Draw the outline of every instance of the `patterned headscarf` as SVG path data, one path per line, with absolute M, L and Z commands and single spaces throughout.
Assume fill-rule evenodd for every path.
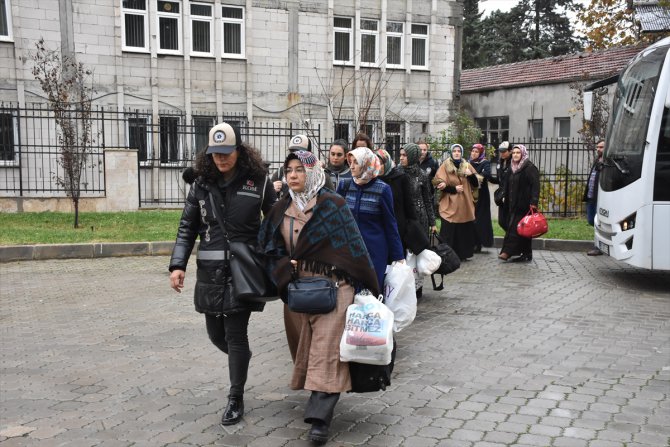
M 305 169 L 307 176 L 304 189 L 300 192 L 295 192 L 289 188 L 289 194 L 298 207 L 302 211 L 310 201 L 316 196 L 318 192 L 325 184 L 325 174 L 321 165 L 313 154 L 307 151 L 300 150 L 290 153 L 286 158 L 284 164 L 284 176 L 283 180 L 286 184 L 286 171 L 289 161 L 296 159 L 300 162 Z
M 383 149 L 379 149 L 376 153 L 380 159 L 384 169 L 384 171 L 381 177 L 384 177 L 391 173 L 391 171 L 396 167 L 395 163 L 388 152 Z
M 519 144 L 513 145 L 513 149 L 518 147 L 521 151 L 521 158 L 518 163 L 516 162 L 512 159 L 511 166 L 512 172 L 516 172 L 521 168 L 528 158 L 528 153 L 527 149 L 525 145 Z
M 481 144 L 478 144 L 478 143 L 473 145 L 471 150 L 470 157 L 470 161 L 476 162 L 480 162 L 484 160 L 486 157 L 486 151 L 485 147 Z M 474 159 L 472 157 L 472 149 L 476 149 L 480 152 L 478 158 Z
M 361 148 L 359 147 L 349 152 L 347 157 L 351 166 L 351 160 L 355 159 L 358 164 L 363 168 L 360 177 L 353 177 L 354 182 L 359 185 L 366 184 L 378 176 L 380 172 L 381 162 L 377 156 L 368 148 Z
M 421 149 L 417 144 L 413 143 L 408 143 L 403 148 L 407 156 L 408 166 L 417 165 L 419 164 L 421 153 Z

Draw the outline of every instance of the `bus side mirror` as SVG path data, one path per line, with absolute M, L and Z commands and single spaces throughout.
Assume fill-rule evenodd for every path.
M 593 91 L 583 92 L 583 110 L 584 120 L 588 121 L 592 121 L 593 101 Z

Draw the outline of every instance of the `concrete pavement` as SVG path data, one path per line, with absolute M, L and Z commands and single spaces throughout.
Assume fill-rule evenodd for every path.
M 392 386 L 384 392 L 343 396 L 336 409 L 330 446 L 495 446 L 654 447 L 670 445 L 670 273 L 651 273 L 625 266 L 605 256 L 587 257 L 583 252 L 537 251 L 531 264 L 501 263 L 490 249 L 445 278 L 445 291 L 433 292 L 427 280 L 416 321 L 397 336 L 399 348 Z M 169 289 L 166 256 L 10 262 L 0 264 L 0 445 L 5 446 L 197 446 L 203 445 L 306 446 L 308 425 L 301 420 L 308 393 L 287 389 L 292 365 L 283 333 L 280 303 L 271 303 L 263 314 L 254 314 L 249 328 L 253 355 L 245 400 L 246 412 L 243 423 L 224 429 L 218 425 L 228 385 L 225 357 L 208 342 L 202 317 L 192 310 L 193 270 L 187 272 L 186 289 L 180 296 Z

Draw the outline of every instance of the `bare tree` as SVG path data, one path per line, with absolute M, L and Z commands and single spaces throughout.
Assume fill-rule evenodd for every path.
M 608 90 L 607 86 L 594 90 L 592 113 L 592 119 L 589 121 L 582 119 L 582 127 L 577 131 L 581 136 L 589 148 L 595 149 L 596 142 L 600 139 L 604 138 L 606 134 L 609 118 Z M 575 82 L 570 84 L 570 88 L 573 92 L 572 101 L 575 106 L 572 110 L 572 114 L 577 115 L 580 111 L 583 118 L 583 97 L 585 82 Z
M 32 56 L 34 64 L 32 73 L 47 96 L 48 104 L 53 111 L 58 133 L 58 144 L 60 152 L 58 163 L 63 169 L 63 176 L 53 174 L 57 182 L 71 199 L 74 206 L 74 227 L 79 228 L 79 202 L 81 194 L 82 175 L 92 149 L 92 121 L 91 104 L 94 91 L 92 85 L 92 72 L 88 69 L 73 56 L 62 55 L 58 52 L 48 48 L 42 38 L 36 44 L 36 51 Z

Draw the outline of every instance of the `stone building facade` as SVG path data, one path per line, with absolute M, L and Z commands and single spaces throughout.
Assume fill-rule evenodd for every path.
M 361 125 L 380 143 L 389 135 L 405 141 L 443 129 L 452 111 L 460 68 L 462 5 L 456 0 L 197 0 L 4 0 L 2 13 L 5 25 L 0 27 L 0 101 L 25 106 L 45 99 L 31 72 L 35 41 L 43 37 L 49 47 L 74 56 L 94 71 L 95 105 L 111 107 L 120 112 L 138 110 L 146 113 L 140 121 L 119 129 L 121 144 L 134 138 L 128 126 L 159 125 L 162 116 L 174 115 L 176 119 L 163 119 L 165 126 L 197 125 L 199 129 L 231 116 L 250 121 L 277 121 L 321 128 L 321 139 L 327 141 L 340 136 L 351 138 Z

